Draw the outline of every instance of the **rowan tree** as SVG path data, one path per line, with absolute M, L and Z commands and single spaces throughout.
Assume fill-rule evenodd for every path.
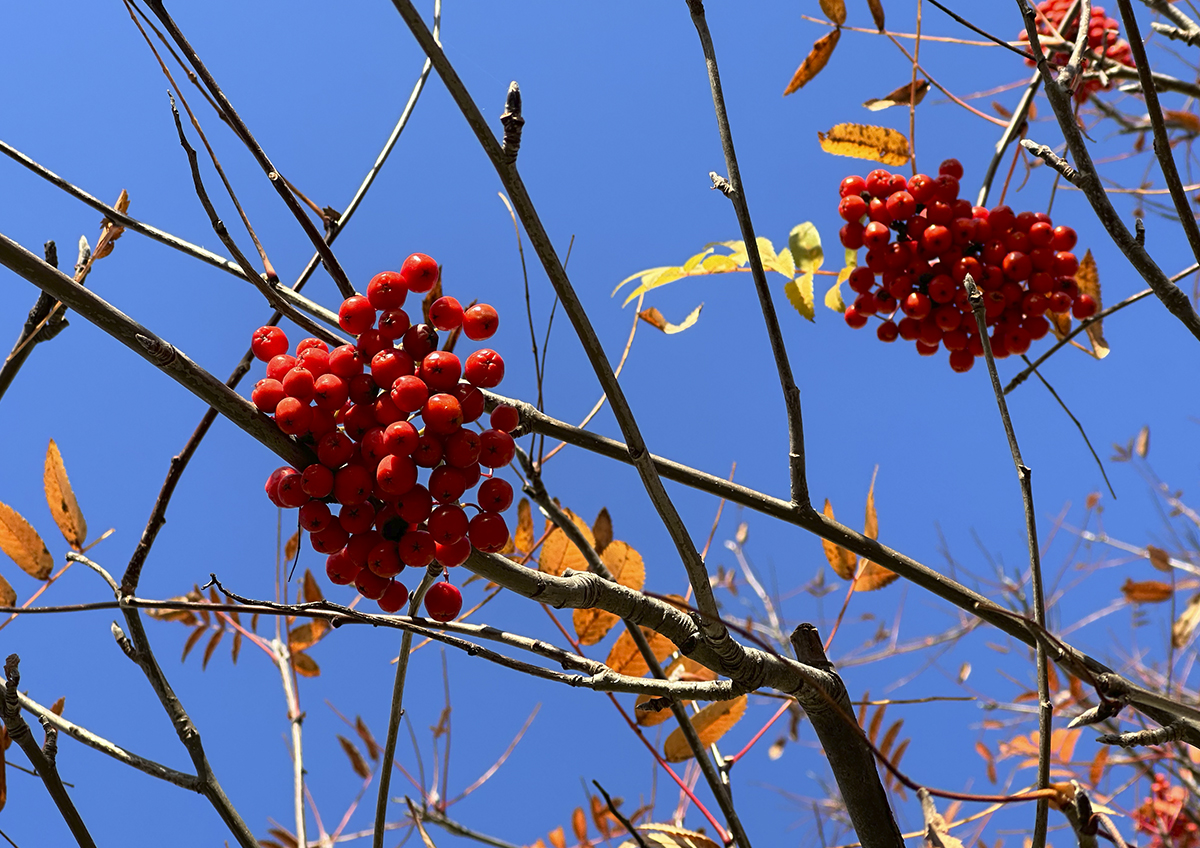
M 962 5 L 824 0 L 805 9 L 684 3 L 622 8 L 417 9 L 406 0 L 367 9 L 177 9 L 129 0 L 117 6 L 13 10 L 1 150 L 9 204 L 0 225 L 1 305 L 16 341 L 0 372 L 6 469 L 0 484 L 0 598 L 6 662 L 0 747 L 0 830 L 9 842 L 302 844 L 747 845 L 791 838 L 837 845 L 1057 843 L 1193 846 L 1198 842 L 1194 665 L 1200 518 L 1178 486 L 1194 469 L 1197 230 L 1195 9 L 1163 0 Z

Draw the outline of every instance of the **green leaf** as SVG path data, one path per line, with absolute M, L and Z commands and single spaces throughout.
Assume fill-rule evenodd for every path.
M 810 222 L 804 222 L 793 228 L 789 234 L 789 247 L 797 268 L 803 272 L 814 272 L 820 268 L 824 258 L 819 235 L 814 225 Z
M 845 249 L 845 266 L 852 268 L 857 267 L 857 250 Z
M 815 321 L 815 312 L 813 294 L 813 276 L 811 272 L 807 272 L 800 277 L 785 284 L 785 293 L 789 301 L 799 314 L 810 321 Z

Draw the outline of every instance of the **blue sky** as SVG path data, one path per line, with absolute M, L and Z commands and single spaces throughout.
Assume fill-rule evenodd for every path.
M 525 96 L 521 172 L 561 256 L 574 236 L 568 271 L 611 359 L 619 356 L 634 314 L 609 292 L 635 270 L 681 262 L 710 241 L 740 238 L 729 202 L 709 188 L 708 171 L 725 172 L 700 48 L 684 2 L 597 7 L 568 4 L 446 5 L 441 40 L 492 125 L 514 78 Z M 983 368 L 961 375 L 903 345 L 885 346 L 820 306 L 813 324 L 789 309 L 777 274 L 770 277 L 802 399 L 813 498 L 831 498 L 840 518 L 857 526 L 874 466 L 882 541 L 943 571 L 942 538 L 971 583 L 994 595 L 995 562 L 1014 576 L 1026 558 L 1019 491 Z M 166 102 L 167 83 L 120 3 L 14 6 L 0 35 L 0 139 L 108 202 L 127 189 L 132 215 L 223 254 L 194 195 Z M 423 57 L 389 4 L 179 7 L 178 20 L 280 171 L 320 205 L 343 209 L 407 99 Z M 36 351 L 3 400 L 0 498 L 36 525 L 57 557 L 66 551 L 40 494 L 45 443 L 57 440 L 93 535 L 115 527 L 93 558 L 119 572 L 135 546 L 167 469 L 205 410 L 202 404 L 76 315 L 66 333 Z M 912 66 L 881 36 L 847 31 L 823 75 L 786 100 L 779 94 L 823 26 L 802 19 L 817 3 L 710 4 L 709 16 L 756 231 L 781 246 L 796 223 L 814 221 L 836 270 L 837 182 L 872 165 L 822 153 L 815 133 L 845 120 L 908 129 L 907 111 L 867 112 L 860 104 L 906 83 Z M 781 398 L 748 274 L 681 280 L 647 298 L 673 322 L 704 302 L 698 324 L 674 337 L 642 324 L 622 380 L 651 451 L 739 481 L 775 495 L 787 492 L 786 435 Z M 504 392 L 534 397 L 519 255 L 497 177 L 435 75 L 392 158 L 335 250 L 358 287 L 418 249 L 443 262 L 447 293 L 493 302 L 503 319 L 493 345 L 509 360 Z M 462 789 L 497 758 L 537 703 L 543 705 L 528 734 L 496 778 L 452 811 L 465 824 L 521 845 L 568 821 L 593 778 L 633 808 L 658 788 L 658 820 L 670 815 L 677 795 L 601 695 L 561 690 L 453 653 L 447 655 L 454 724 L 450 787 Z M 1064 350 L 1044 370 L 1102 454 L 1150 424 L 1154 466 L 1176 488 L 1196 479 L 1195 340 L 1151 298 L 1107 322 L 1113 354 L 1102 362 Z M 182 481 L 140 587 L 145 598 L 180 595 L 213 572 L 245 596 L 272 595 L 277 513 L 260 492 L 275 458 L 226 422 L 217 423 Z M 197 654 L 178 664 L 186 630 L 153 621 L 149 633 L 167 673 L 200 729 L 221 782 L 259 836 L 272 818 L 292 828 L 285 706 L 274 669 L 248 645 L 234 668 L 223 646 L 202 674 Z M 142 754 L 185 769 L 188 761 L 147 684 L 111 641 L 108 612 L 24 618 L 0 632 L 0 649 L 22 655 L 23 686 L 43 703 L 65 694 L 68 717 Z M 246 283 L 130 233 L 91 275 L 88 286 L 224 379 L 270 310 Z M 358 787 L 333 734 L 347 731 L 326 703 L 384 733 L 398 633 L 344 627 L 312 651 L 323 675 L 302 683 L 309 785 L 330 828 Z M 214 845 L 226 835 L 206 803 L 63 740 L 59 766 L 96 838 L 133 844 Z M 1023 653 L 984 627 L 943 655 L 906 654 L 846 670 L 851 695 L 1015 697 L 1033 678 Z M 569 449 L 546 465 L 549 491 L 587 519 L 608 506 L 617 535 L 644 553 L 650 591 L 681 592 L 685 577 L 633 471 Z M 1069 420 L 1045 390 L 1030 382 L 1009 397 L 1045 537 L 1061 511 L 1072 524 L 1103 479 Z M 774 729 L 734 772 L 734 795 L 759 845 L 815 838 L 809 806 L 780 795 L 821 796 L 828 773 L 803 725 L 802 741 L 775 762 L 765 756 Z M 842 596 L 796 592 L 827 567 L 817 539 L 727 506 L 708 564 L 736 567 L 722 544 L 747 520 L 750 555 L 790 624 L 813 620 L 825 633 Z M 892 708 L 913 739 L 904 764 L 918 779 L 951 789 L 987 785 L 973 747 L 984 715 L 979 701 Z M 99 216 L 8 160 L 0 161 L 0 231 L 33 250 L 53 238 L 67 268 L 81 232 L 95 243 Z M 189 86 L 185 89 L 283 280 L 294 279 L 312 251 L 253 161 Z M 955 155 L 974 194 L 1000 130 L 931 92 L 918 111 L 917 158 L 924 171 Z M 900 583 L 854 602 L 832 653 L 843 657 L 899 618 L 901 642 L 950 627 L 957 611 Z M 1121 582 L 1157 577 L 1144 561 L 1118 560 L 1077 586 L 1073 566 L 1103 557 L 1060 531 L 1045 560 L 1072 587 L 1054 614 L 1062 626 L 1117 599 Z M 1001 49 L 925 42 L 925 70 L 961 96 L 1028 79 L 1027 66 Z M 581 349 L 559 312 L 550 339 L 546 411 L 578 421 L 601 394 Z M 1146 484 L 1131 465 L 1107 464 L 1119 500 L 1103 497 L 1105 530 L 1129 543 L 1174 546 Z M 1144 288 L 1075 192 L 1059 191 L 1053 210 L 1095 254 L 1107 303 Z M 0 828 L 22 847 L 67 837 L 37 780 L 12 771 Z M 1113 663 L 1140 649 L 1162 658 L 1165 613 L 1152 608 L 1149 625 L 1134 631 L 1124 609 L 1071 637 Z M 406 703 L 430 773 L 429 731 L 444 703 L 440 655 L 430 646 L 415 656 Z M 521 599 L 500 598 L 482 619 L 510 630 L 561 640 L 542 612 Z M 15 338 L 36 290 L 7 271 L 0 275 L 0 335 Z M 1176 224 L 1151 216 L 1146 244 L 1169 274 L 1192 261 Z M 107 599 L 104 585 L 76 566 L 42 598 L 54 604 Z M 713 497 L 669 485 L 693 538 L 704 540 L 718 505 Z M 1007 201 L 1017 209 L 1045 209 L 1052 177 L 1039 167 L 1023 185 L 1019 166 Z M 979 24 L 1007 37 L 1021 29 L 1014 7 L 973 3 Z M 543 333 L 553 294 L 527 247 L 534 321 Z M 775 708 L 754 699 L 728 744 L 739 749 Z M 1103 165 L 1112 179 L 1136 183 L 1150 161 L 1147 156 Z M 1042 99 L 1029 137 L 1054 145 L 1061 138 Z M 23 601 L 37 586 L 12 564 L 0 566 Z M 339 298 L 321 271 L 306 292 L 329 306 Z M 889 3 L 890 26 L 912 32 L 912 6 Z M 928 7 L 925 33 L 967 35 Z M 1092 136 L 1109 155 L 1129 146 L 1102 126 Z M 897 806 L 904 827 L 920 821 L 913 798 Z M 849 24 L 871 27 L 865 3 L 852 3 Z M 746 594 L 722 597 L 734 617 L 746 614 Z M 972 100 L 1013 106 L 1018 90 Z M 954 677 L 965 660 L 975 668 L 965 692 Z M 618 435 L 607 409 L 591 426 Z M 402 735 L 400 759 L 412 771 L 416 758 Z M 229 202 L 217 200 L 246 251 Z M 300 568 L 323 565 L 305 545 Z M 478 582 L 465 589 L 468 606 L 482 596 Z M 1167 108 L 1187 108 L 1182 96 L 1166 95 Z M 1095 754 L 1086 732 L 1076 757 Z M 1135 202 L 1116 200 L 1128 220 Z M 363 808 L 350 829 L 370 823 Z

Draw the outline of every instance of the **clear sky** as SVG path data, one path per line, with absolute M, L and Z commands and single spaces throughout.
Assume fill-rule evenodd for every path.
M 442 44 L 495 129 L 510 79 L 520 81 L 526 121 L 519 168 L 560 255 L 571 246 L 569 274 L 610 357 L 619 357 L 635 312 L 609 293 L 636 270 L 680 263 L 711 241 L 741 238 L 729 202 L 709 188 L 708 171 L 725 172 L 701 50 L 684 4 L 445 4 Z M 781 276 L 770 277 L 802 399 L 812 496 L 831 499 L 841 520 L 859 526 L 874 467 L 881 540 L 944 572 L 951 552 L 959 579 L 991 595 L 1027 561 L 1018 485 L 983 367 L 962 375 L 904 345 L 885 346 L 819 304 L 812 324 L 787 306 Z M 0 138 L 106 202 L 128 190 L 131 215 L 224 254 L 196 198 L 167 104 L 168 84 L 121 3 L 33 4 L 9 7 L 0 40 Z M 180 24 L 283 175 L 320 205 L 343 209 L 399 114 L 423 61 L 415 42 L 389 4 L 175 4 Z M 57 441 L 93 536 L 116 528 L 91 556 L 118 573 L 135 547 L 169 464 L 205 411 L 203 404 L 77 315 L 67 331 L 35 351 L 0 406 L 0 498 L 35 524 L 60 562 L 65 550 L 40 493 L 46 442 Z M 757 232 L 782 247 L 793 225 L 813 221 L 837 270 L 837 183 L 873 165 L 821 152 L 816 132 L 848 120 L 908 130 L 908 111 L 867 112 L 860 104 L 908 82 L 912 65 L 881 35 L 846 31 L 826 71 L 794 96 L 779 95 L 822 27 L 817 3 L 710 4 L 709 14 L 745 186 Z M 446 655 L 454 717 L 449 788 L 456 795 L 494 762 L 538 703 L 542 710 L 497 777 L 451 810 L 465 825 L 522 845 L 569 821 L 594 778 L 632 810 L 658 790 L 656 820 L 669 818 L 678 794 L 601 695 L 543 684 L 453 652 Z M 672 322 L 704 303 L 697 325 L 675 337 L 641 325 L 622 379 L 650 450 L 722 476 L 778 496 L 787 493 L 786 432 L 780 393 L 748 274 L 683 279 L 647 297 Z M 535 399 L 520 259 L 497 177 L 435 74 L 396 150 L 335 251 L 358 286 L 419 250 L 443 262 L 446 293 L 495 304 L 503 320 L 494 344 L 509 360 L 504 392 Z M 1044 370 L 1102 455 L 1150 424 L 1154 467 L 1175 488 L 1196 481 L 1196 341 L 1151 298 L 1106 322 L 1113 353 L 1102 362 L 1065 349 Z M 139 588 L 145 598 L 179 596 L 213 572 L 242 595 L 272 596 L 277 514 L 260 487 L 278 460 L 227 422 L 217 423 L 182 481 Z M 980 700 L 891 708 L 912 740 L 903 765 L 919 779 L 946 788 L 989 789 L 973 743 L 1000 738 L 980 729 L 988 699 L 1006 703 L 1034 684 L 1025 652 L 984 626 L 957 644 L 845 668 L 851 697 L 979 696 Z M 149 633 L 166 673 L 198 725 L 218 777 L 256 834 L 293 825 L 286 714 L 277 674 L 249 645 L 233 667 L 225 643 L 201 673 L 199 650 L 179 665 L 186 629 L 150 621 Z M 149 686 L 110 638 L 111 612 L 23 618 L 0 631 L 0 652 L 22 655 L 23 688 L 44 704 L 66 695 L 66 716 L 130 749 L 184 770 L 191 767 Z M 88 278 L 89 287 L 224 379 L 270 310 L 245 282 L 128 232 Z M 334 737 L 348 732 L 333 710 L 362 715 L 382 740 L 399 633 L 345 627 L 313 649 L 322 676 L 301 682 L 308 784 L 329 830 L 360 785 Z M 59 769 L 99 843 L 217 845 L 228 835 L 207 803 L 62 739 Z M 843 596 L 815 538 L 727 505 L 717 530 L 708 566 L 737 567 L 723 543 L 748 521 L 748 553 L 790 627 L 811 620 L 826 634 Z M 682 592 L 686 579 L 633 471 L 568 448 L 545 468 L 549 491 L 587 519 L 607 506 L 617 535 L 644 553 L 651 592 Z M 1100 473 L 1071 422 L 1042 386 L 1028 382 L 1008 398 L 1026 462 L 1034 471 L 1037 516 L 1046 542 L 1057 514 L 1077 526 L 1087 493 L 1104 490 Z M 799 744 L 768 760 L 778 724 L 733 772 L 735 797 L 757 845 L 815 842 L 811 802 L 830 780 L 806 723 Z M 0 231 L 34 251 L 53 238 L 68 269 L 81 233 L 95 244 L 100 216 L 5 158 L 0 161 Z M 312 250 L 251 158 L 190 86 L 185 89 L 282 279 L 293 280 Z M 1046 549 L 1048 580 L 1061 589 L 1053 620 L 1064 627 L 1119 598 L 1121 582 L 1156 578 L 1146 561 L 1083 545 L 1064 528 Z M 865 653 L 877 630 L 895 628 L 901 643 L 951 629 L 960 613 L 902 583 L 853 600 L 832 658 Z M 918 109 L 916 161 L 927 172 L 952 155 L 965 165 L 964 194 L 974 195 L 1001 129 L 931 92 Z M 923 41 L 921 65 L 958 96 L 1011 86 L 971 101 L 985 113 L 1014 105 L 1030 69 L 1002 49 Z M 1144 479 L 1131 465 L 1106 464 L 1119 500 L 1103 495 L 1105 530 L 1130 544 L 1176 547 Z M 552 328 L 545 394 L 549 414 L 578 422 L 601 393 L 561 311 Z M 38 780 L 10 769 L 0 828 L 21 848 L 69 839 Z M 1145 288 L 1075 192 L 1059 189 L 1052 211 L 1095 253 L 1107 304 Z M 1070 637 L 1115 664 L 1142 650 L 1161 659 L 1166 614 L 1157 608 L 1136 632 L 1125 608 Z M 406 705 L 430 777 L 430 728 L 444 705 L 441 657 L 432 645 L 415 654 Z M 503 595 L 477 620 L 562 642 L 541 609 Z M 0 272 L 0 345 L 15 338 L 37 291 L 8 271 Z M 1146 245 L 1169 274 L 1193 261 L 1174 221 L 1150 215 Z M 1045 210 L 1053 175 L 1018 165 L 1007 200 L 1016 209 Z M 74 566 L 40 601 L 75 604 L 109 597 L 96 575 Z M 718 507 L 714 497 L 669 485 L 691 534 L 702 544 Z M 1014 4 L 959 4 L 992 32 L 1012 38 L 1021 28 Z M 526 242 L 533 317 L 541 339 L 554 297 Z M 775 702 L 756 698 L 723 747 L 738 750 L 774 711 Z M 1105 176 L 1135 184 L 1151 161 L 1149 155 L 1103 164 Z M 1029 137 L 1053 145 L 1062 139 L 1041 98 Z M 971 34 L 926 6 L 924 33 L 962 38 Z M 1105 124 L 1093 134 L 1103 157 L 1127 152 L 1130 143 Z M 913 4 L 886 3 L 891 29 L 913 32 Z M 38 586 L 6 560 L 0 566 L 23 602 Z M 735 618 L 757 610 L 744 588 L 720 597 Z M 337 289 L 318 271 L 306 293 L 336 307 Z M 839 590 L 822 599 L 802 590 L 820 573 Z M 904 828 L 921 822 L 912 796 L 896 805 Z M 217 205 L 247 253 L 252 249 L 224 198 Z M 871 28 L 866 3 L 851 2 L 849 25 Z M 369 826 L 373 785 L 349 829 Z M 403 734 L 398 758 L 415 775 L 418 760 Z M 300 566 L 321 574 L 323 560 L 304 545 Z M 1074 567 L 1108 559 L 1084 586 Z M 1096 748 L 1085 731 L 1075 758 L 1091 760 Z M 590 426 L 619 435 L 607 409 Z M 483 597 L 478 581 L 464 588 L 468 607 Z M 1121 196 L 1116 207 L 1130 222 L 1135 201 Z M 203 174 L 214 197 L 220 183 L 207 162 Z M 974 668 L 965 688 L 956 681 L 962 662 Z M 1019 370 L 1012 358 L 999 364 L 1002 380 Z M 1187 108 L 1181 95 L 1166 95 L 1166 108 Z M 334 601 L 353 596 L 322 581 Z M 414 791 L 397 772 L 394 794 Z

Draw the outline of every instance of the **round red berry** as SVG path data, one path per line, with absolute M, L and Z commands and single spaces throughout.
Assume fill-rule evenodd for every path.
M 1072 308 L 1072 313 L 1076 319 L 1083 320 L 1092 317 L 1095 313 L 1097 309 L 1097 305 L 1095 299 L 1091 296 L 1087 294 L 1080 294 L 1074 301 Z
M 838 206 L 838 212 L 841 217 L 848 222 L 859 222 L 863 216 L 867 214 L 868 208 L 867 202 L 857 195 L 850 195 L 842 198 Z
M 328 505 L 318 500 L 310 500 L 299 508 L 299 525 L 305 530 L 310 532 L 319 532 L 327 528 L 332 523 L 332 515 Z
M 440 622 L 449 622 L 458 616 L 462 608 L 462 596 L 458 588 L 447 582 L 438 582 L 429 588 L 424 599 L 425 610 L 430 618 Z
M 313 374 L 306 369 L 297 366 L 291 369 L 284 377 L 282 381 L 283 388 L 287 395 L 306 403 L 313 398 L 315 391 L 315 380 Z
M 379 461 L 376 470 L 376 479 L 381 490 L 388 495 L 398 497 L 408 492 L 416 484 L 417 476 L 417 466 L 409 456 L 403 456 L 388 455 Z
M 467 309 L 464 315 L 462 324 L 463 332 L 468 338 L 474 341 L 479 341 L 488 339 L 497 331 L 499 321 L 497 310 L 489 304 L 477 304 Z
M 435 434 L 448 434 L 461 426 L 463 419 L 461 405 L 454 395 L 443 393 L 438 393 L 430 396 L 421 409 L 421 414 L 427 428 Z
M 449 296 L 443 296 L 434 301 L 431 305 L 428 312 L 430 323 L 439 330 L 446 331 L 451 331 L 461 326 L 464 314 L 464 310 L 458 300 Z
M 398 308 L 404 304 L 408 289 L 400 273 L 385 271 L 374 276 L 369 283 L 367 289 L 367 298 L 375 309 L 381 311 Z
M 264 362 L 268 362 L 276 356 L 284 354 L 288 351 L 289 345 L 286 335 L 282 329 L 276 326 L 263 326 L 254 332 L 252 337 L 251 348 L 255 357 Z
M 435 543 L 435 558 L 437 562 L 446 567 L 455 567 L 462 564 L 469 557 L 471 550 L 471 544 L 469 539 L 465 537 L 453 543 L 447 544 Z
M 414 253 L 407 258 L 402 265 L 399 273 L 406 287 L 411 291 L 417 293 L 424 293 L 429 291 L 437 284 L 439 277 L 439 269 L 436 261 L 427 255 L 419 253 Z
M 419 375 L 432 392 L 451 392 L 457 386 L 463 371 L 463 366 L 458 357 L 453 353 L 446 351 L 435 350 L 426 355 L 420 362 Z
M 336 348 L 329 354 L 329 369 L 331 373 L 347 380 L 362 373 L 364 369 L 365 361 L 355 345 L 348 344 Z
M 279 499 L 278 487 L 280 482 L 285 476 L 296 472 L 296 469 L 289 466 L 283 466 L 272 472 L 265 483 L 264 490 L 271 502 L 277 506 L 283 506 Z
M 404 563 L 400 559 L 396 542 L 385 539 L 371 549 L 367 557 L 366 567 L 380 577 L 391 578 L 398 574 L 404 567 Z
M 435 541 L 429 532 L 422 530 L 409 530 L 401 538 L 397 544 L 400 558 L 406 565 L 416 568 L 425 567 L 432 561 L 435 553 Z
M 310 535 L 310 544 L 318 553 L 329 554 L 334 554 L 342 550 L 349 541 L 350 535 L 342 527 L 339 522 L 332 522 L 325 530 Z M 354 569 L 359 568 L 358 564 L 354 563 Z
M 841 182 L 839 188 L 840 197 L 844 198 L 853 195 L 861 195 L 866 189 L 866 183 L 862 176 L 852 175 L 844 178 Z
M 851 328 L 858 329 L 865 327 L 869 320 L 868 316 L 857 311 L 856 306 L 852 305 L 847 307 L 844 313 L 844 320 Z
M 379 318 L 377 331 L 382 339 L 393 341 L 402 337 L 411 327 L 411 322 L 407 313 L 401 308 L 385 310 Z
M 331 412 L 337 412 L 347 403 L 349 396 L 349 386 L 345 379 L 334 374 L 329 373 L 318 376 L 314 383 L 313 398 L 316 405 L 322 409 Z
M 409 594 L 407 587 L 399 581 L 392 580 L 377 602 L 381 610 L 387 613 L 394 614 L 401 610 L 408 600 Z
M 939 175 L 947 175 L 956 180 L 961 180 L 964 172 L 962 164 L 956 159 L 951 158 L 943 161 L 939 167 Z
M 312 420 L 312 409 L 307 405 L 294 397 L 286 397 L 277 404 L 274 418 L 281 431 L 289 435 L 301 435 L 307 432 Z
M 343 504 L 352 505 L 365 502 L 371 494 L 374 482 L 370 471 L 364 466 L 355 464 L 346 466 L 335 473 L 333 494 L 337 501 Z
M 480 484 L 477 494 L 479 505 L 485 511 L 498 513 L 507 510 L 513 501 L 513 490 L 511 485 L 506 481 L 498 477 L 491 477 Z
M 478 461 L 481 445 L 479 434 L 471 430 L 465 429 L 460 429 L 449 435 L 444 442 L 443 458 L 448 465 L 460 468 L 464 468 Z
M 415 370 L 415 364 L 413 358 L 404 350 L 385 348 L 374 355 L 371 360 L 372 377 L 379 388 L 389 390 L 399 378 L 413 374 Z
M 355 447 L 353 441 L 346 435 L 338 430 L 328 434 L 317 441 L 317 454 L 321 464 L 333 469 L 338 468 L 347 462 L 353 454 Z
M 886 321 L 879 325 L 876 332 L 879 340 L 885 342 L 894 342 L 899 334 L 897 325 L 891 321 Z
M 951 351 L 949 358 L 949 362 L 952 369 L 957 372 L 962 373 L 970 370 L 974 364 L 975 356 L 968 350 L 961 349 Z
M 384 442 L 384 448 L 387 453 L 397 456 L 410 456 L 417 446 L 419 435 L 415 427 L 407 421 L 401 420 L 390 424 L 383 430 Z
M 400 518 L 412 524 L 418 524 L 426 520 L 432 512 L 433 499 L 425 485 L 417 484 L 396 500 L 395 505 L 396 512 Z
M 370 530 L 375 521 L 376 513 L 370 501 L 359 504 L 343 505 L 339 511 L 338 522 L 347 533 L 354 535 L 365 533 Z
M 499 468 L 511 462 L 515 454 L 515 442 L 510 434 L 500 430 L 490 429 L 482 432 L 479 437 L 480 441 L 480 451 L 479 464 L 489 468 Z
M 502 404 L 496 407 L 492 412 L 490 416 L 490 423 L 492 428 L 511 433 L 514 430 L 520 425 L 520 415 L 518 410 L 514 407 Z
M 298 508 L 309 502 L 310 496 L 303 491 L 301 475 L 294 471 L 280 478 L 276 489 L 278 502 L 285 508 Z
M 447 503 L 438 506 L 429 517 L 427 525 L 428 530 L 438 544 L 451 544 L 465 537 L 468 531 L 469 521 L 463 509 L 456 504 Z
M 392 385 L 390 392 L 391 399 L 400 410 L 409 413 L 418 411 L 424 406 L 429 397 L 429 390 L 427 385 L 418 377 L 414 375 L 407 375 L 399 378 Z
M 427 431 L 419 437 L 417 445 L 413 452 L 412 457 L 418 466 L 429 468 L 436 466 L 441 460 L 443 453 L 443 443 L 437 436 Z
M 424 323 L 411 326 L 404 334 L 402 344 L 405 351 L 413 358 L 414 362 L 419 362 L 427 355 L 438 347 L 439 339 L 436 330 L 430 325 Z
M 285 353 L 276 356 L 271 359 L 267 366 L 266 373 L 266 378 L 282 381 L 284 376 L 295 366 L 297 362 L 296 358 Z
M 474 352 L 467 358 L 463 372 L 466 380 L 479 388 L 494 388 L 502 382 L 505 370 L 503 358 L 496 351 L 486 348 Z
M 383 595 L 391 581 L 390 579 L 381 577 L 364 567 L 357 574 L 354 581 L 355 586 L 361 596 L 374 600 L 379 600 Z
M 352 584 L 360 569 L 357 565 L 353 563 L 340 551 L 329 556 L 326 561 L 326 574 L 330 581 L 336 585 L 347 585 Z
M 347 332 L 357 336 L 371 328 L 374 324 L 376 316 L 375 309 L 366 297 L 359 295 L 353 295 L 345 300 L 339 309 L 339 325 Z
M 473 547 L 481 551 L 494 553 L 502 549 L 507 542 L 509 537 L 508 528 L 502 516 L 497 513 L 481 512 L 472 518 L 469 524 L 468 536 Z
M 317 498 L 324 498 L 332 492 L 334 475 L 331 469 L 320 463 L 307 466 L 302 473 L 301 486 L 310 497 Z
M 257 382 L 251 394 L 252 401 L 258 409 L 269 414 L 274 413 L 279 403 L 287 394 L 282 384 L 277 380 L 266 378 Z

